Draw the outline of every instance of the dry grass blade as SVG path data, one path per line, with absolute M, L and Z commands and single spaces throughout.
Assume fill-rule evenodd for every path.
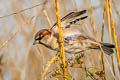
M 61 57 L 60 55 L 63 65 L 63 69 L 62 67 L 63 71 L 63 75 L 64 79 L 65 80 L 66 73 L 65 66 L 65 58 L 64 49 L 64 45 L 62 33 L 61 22 L 60 18 L 59 9 L 58 0 L 55 0 L 56 4 L 56 11 L 57 19 L 58 29 L 59 35 L 58 33 L 60 42 L 59 44 L 60 48 L 60 53 Z
M 2 60 L 3 56 L 1 54 L 0 59 L 0 80 L 3 80 L 4 75 L 3 72 L 3 65 Z
M 97 30 L 95 24 L 94 12 L 92 11 L 94 11 L 92 5 L 91 0 L 90 1 L 90 15 L 91 13 L 90 17 L 91 16 L 90 20 L 93 33 L 97 41 L 98 41 L 98 35 Z
M 107 58 L 106 59 L 106 55 L 105 58 L 109 67 L 114 79 L 116 80 L 116 78 L 113 72 L 109 62 Z M 101 45 L 99 45 L 101 52 L 104 53 L 103 49 L 102 49 Z
M 51 59 L 52 60 L 48 62 L 47 65 L 47 66 L 44 71 L 41 77 L 41 80 L 45 80 L 44 79 L 45 74 L 49 71 L 48 70 L 53 62 L 57 59 L 57 56 L 55 56 Z
M 108 26 L 109 36 L 110 43 L 112 43 L 112 36 L 111 27 L 110 20 L 110 16 L 109 9 L 108 0 L 106 0 L 107 6 L 107 22 Z M 112 61 L 112 66 L 114 75 L 116 76 L 115 72 L 115 68 L 114 64 L 113 53 L 111 57 Z
M 52 25 L 50 21 L 50 17 L 49 19 L 48 14 L 46 10 L 43 11 L 45 15 L 50 26 L 51 28 L 52 26 Z
M 113 71 L 112 70 L 112 69 L 108 60 L 107 59 L 106 55 L 105 58 L 107 62 L 108 66 L 110 66 L 110 67 L 109 67 L 112 74 L 114 78 L 114 80 L 117 80 L 115 76 Z
M 105 3 L 104 8 L 103 16 L 102 25 L 102 30 L 101 35 L 102 33 L 101 40 L 102 41 L 103 41 L 104 35 L 104 26 L 106 13 L 106 4 L 108 3 Z
M 113 18 L 112 13 L 111 3 L 110 0 L 108 0 L 109 7 L 110 13 L 111 22 L 112 26 L 113 35 L 115 46 L 116 53 L 117 57 L 118 65 L 119 73 L 120 71 L 120 58 L 118 46 L 116 34 L 115 31 L 116 33 L 115 29 L 114 22 Z
M 113 6 L 115 10 L 119 20 L 120 20 L 120 12 L 117 8 L 115 2 L 115 0 L 112 0 Z
M 32 7 L 21 10 L 17 12 L 12 13 L 4 16 L 1 16 L 0 18 L 4 18 L 10 16 L 23 12 L 34 8 L 39 6 L 43 4 L 39 4 L 32 6 Z
M 76 0 L 72 0 L 74 6 L 76 11 L 77 11 L 77 9 Z
M 102 30 L 101 35 L 102 33 L 101 40 L 102 41 L 103 41 L 104 35 L 104 24 L 106 12 L 107 3 L 105 3 L 104 8 L 103 16 L 102 25 Z M 103 54 L 105 53 L 101 53 L 102 65 L 103 70 L 105 73 L 104 63 Z M 106 77 L 104 75 L 104 80 L 106 80 Z
M 15 38 L 18 33 L 21 32 L 22 28 L 23 27 L 20 27 L 17 32 L 14 33 L 9 39 L 4 42 L 0 48 L 0 52 L 5 46 L 7 46 L 11 40 Z M 25 23 L 24 26 L 25 26 L 31 23 L 31 22 L 34 17 L 32 17 L 29 22 Z

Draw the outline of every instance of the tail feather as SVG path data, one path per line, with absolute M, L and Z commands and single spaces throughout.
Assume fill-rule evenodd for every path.
M 99 42 L 103 45 L 101 46 L 104 52 L 109 55 L 113 54 L 114 52 L 112 48 L 115 48 L 115 45 L 114 44 L 106 43 L 105 43 Z
M 115 48 L 115 45 L 113 44 L 100 42 L 100 44 L 102 44 L 104 46 L 111 48 Z
M 114 53 L 113 49 L 108 47 L 102 46 L 102 48 L 105 54 L 106 53 L 108 55 L 110 55 Z

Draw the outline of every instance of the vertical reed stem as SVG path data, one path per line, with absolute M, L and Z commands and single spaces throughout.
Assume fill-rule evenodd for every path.
M 64 80 L 67 80 L 65 78 L 66 74 L 65 65 L 65 60 L 64 47 L 64 43 L 62 33 L 61 22 L 60 18 L 59 9 L 58 0 L 55 0 L 56 4 L 56 12 L 57 18 L 58 30 L 59 35 L 58 33 L 59 37 L 60 44 L 59 42 L 60 52 L 61 58 L 63 65 L 63 69 L 62 67 L 63 71 L 63 76 Z
M 116 33 L 115 29 L 114 22 L 112 14 L 112 10 L 110 0 L 108 0 L 109 10 L 111 20 L 112 28 L 113 35 L 115 46 L 116 53 L 118 64 L 118 68 L 120 73 L 120 59 L 118 46 L 116 34 L 115 31 Z
M 108 0 L 106 0 L 107 6 L 107 17 L 108 25 L 109 37 L 110 43 L 112 43 L 112 36 L 111 28 L 110 24 L 111 26 L 110 22 L 110 18 L 109 7 Z M 115 75 L 116 77 L 114 64 L 113 53 L 111 57 L 112 61 L 112 66 L 114 75 Z
M 106 12 L 106 4 L 105 2 L 103 15 L 102 25 L 102 29 L 101 36 L 102 34 L 101 38 L 101 41 L 103 41 L 104 35 L 104 24 Z M 102 66 L 104 72 L 105 72 L 104 61 L 104 57 L 103 59 L 104 55 L 103 57 L 103 51 L 101 54 Z M 104 76 L 104 80 L 106 80 L 105 74 Z

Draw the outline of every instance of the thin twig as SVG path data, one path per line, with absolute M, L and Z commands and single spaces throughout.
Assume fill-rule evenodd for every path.
M 114 78 L 114 80 L 117 80 L 115 76 L 113 70 L 112 72 L 112 67 L 110 65 L 110 64 L 106 56 L 105 57 L 105 58 L 107 62 L 108 66 L 110 66 L 110 67 L 109 67 L 112 74 Z
M 50 26 L 51 28 L 52 26 L 52 25 L 50 21 L 50 17 L 49 19 L 48 14 L 46 10 L 44 9 L 43 11 L 45 15 Z
M 62 32 L 61 23 L 60 17 L 59 10 L 58 0 L 55 0 L 56 4 L 56 12 L 57 18 L 58 30 L 59 40 L 62 42 L 59 43 L 60 49 L 60 53 L 63 66 L 62 70 L 63 68 L 63 76 L 64 80 L 67 80 L 65 78 L 66 74 L 65 65 L 65 57 L 64 48 L 64 44 Z
M 54 56 L 49 62 L 48 60 L 47 66 L 42 74 L 41 79 L 41 80 L 45 80 L 44 79 L 45 74 L 49 71 L 48 70 L 53 62 L 57 59 L 58 56 Z
M 107 60 L 104 60 L 108 62 L 107 63 L 113 76 L 115 80 L 116 80 L 116 78 L 113 72 L 109 62 L 108 61 L 108 60 L 105 55 L 105 59 Z M 101 52 L 104 53 L 103 49 L 102 49 L 101 45 L 99 45 Z
M 107 7 L 107 3 L 105 2 L 105 5 L 104 5 L 103 20 L 102 20 L 102 32 L 101 32 L 102 36 L 101 36 L 101 41 L 103 41 L 103 38 L 104 38 L 104 21 L 105 21 L 105 16 L 106 16 L 106 7 Z M 105 72 L 105 67 L 104 67 L 104 58 L 103 58 L 103 53 L 101 53 L 102 67 L 104 72 Z M 106 77 L 104 76 L 104 80 L 106 80 Z M 104 75 L 105 75 L 105 74 Z
M 14 33 L 9 39 L 4 42 L 0 48 L 0 51 L 9 44 L 10 41 L 15 38 L 18 33 L 21 32 L 22 28 L 23 27 L 20 27 L 17 32 Z M 29 22 L 24 24 L 24 26 L 28 25 L 30 22 L 31 24 L 31 22 L 33 18 L 34 17 L 32 17 Z
M 117 8 L 116 3 L 115 5 L 115 0 L 112 0 L 112 2 L 114 9 L 115 10 L 119 20 L 120 22 L 120 12 Z
M 90 20 L 93 33 L 94 34 L 97 41 L 98 41 L 98 35 L 97 30 L 95 25 L 94 14 L 92 5 L 91 0 L 90 1 L 90 10 L 91 16 Z
M 104 35 L 104 25 L 106 13 L 106 4 L 105 2 L 104 9 L 103 15 L 102 26 L 102 30 L 101 35 L 102 33 L 101 37 L 101 41 L 103 41 Z
M 74 7 L 76 11 L 78 10 L 76 2 L 76 0 L 72 0 Z
M 32 9 L 39 6 L 44 5 L 47 3 L 47 0 L 43 3 L 41 3 L 28 8 L 21 10 L 17 12 L 12 13 L 4 16 L 0 16 L 0 18 L 4 18 L 10 16 L 20 13 L 21 13 L 28 10 Z

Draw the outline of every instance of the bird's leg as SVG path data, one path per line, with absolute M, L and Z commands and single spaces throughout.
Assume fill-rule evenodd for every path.
M 60 55 L 59 52 L 60 51 L 57 51 L 56 56 Z
M 59 40 L 56 41 L 59 43 L 63 43 L 63 41 Z

